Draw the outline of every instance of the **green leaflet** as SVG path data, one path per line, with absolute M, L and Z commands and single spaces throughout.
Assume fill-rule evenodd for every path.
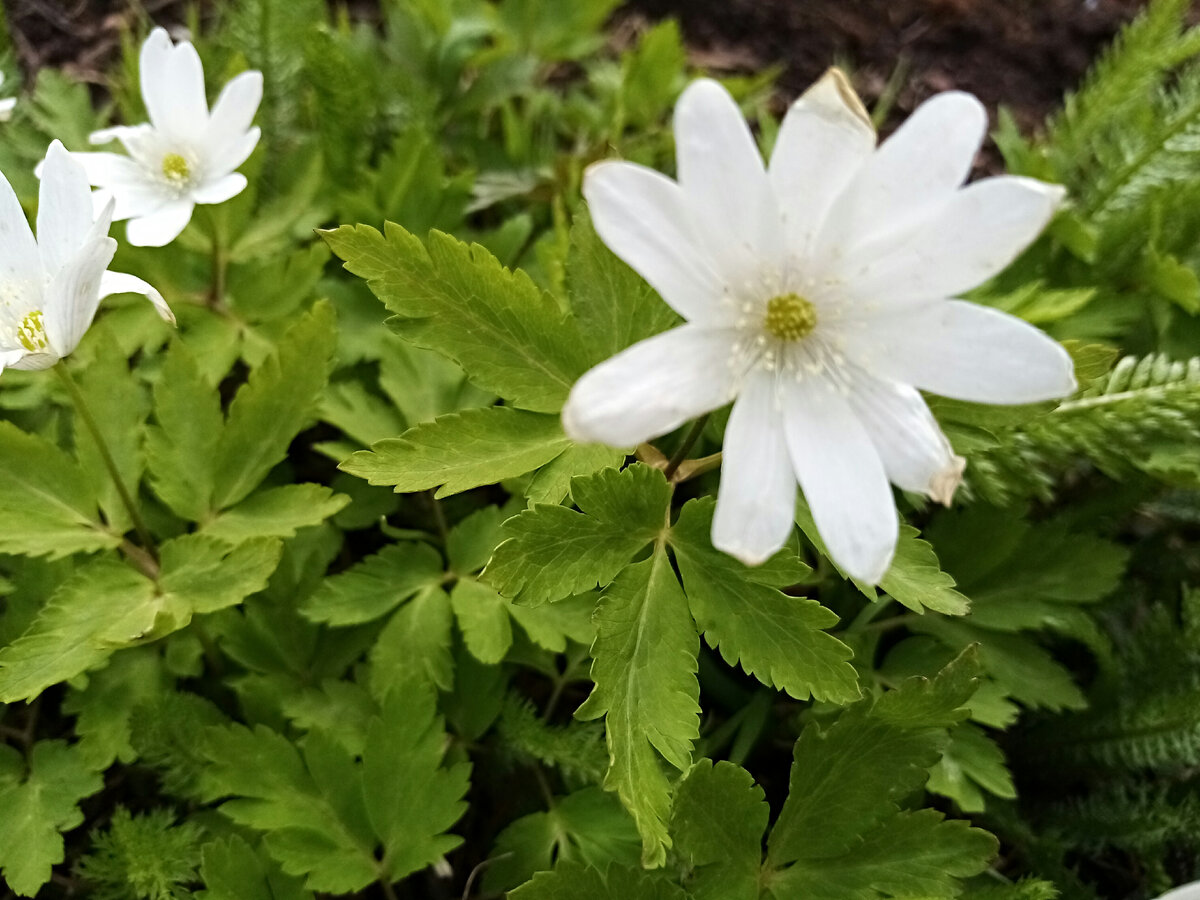
M 508 407 L 488 407 L 444 416 L 412 428 L 399 437 L 375 442 L 369 450 L 356 452 L 339 467 L 375 485 L 393 485 L 398 493 L 417 491 L 437 487 L 436 497 L 440 498 L 523 474 L 546 464 L 572 446 L 556 416 L 533 413 Z
M 1014 799 L 1017 795 L 1012 776 L 1006 767 L 1003 751 L 983 730 L 970 723 L 962 723 L 951 731 L 949 744 L 939 762 L 931 771 L 928 787 L 930 791 L 953 799 L 961 810 L 970 813 L 984 812 L 986 808 L 985 793 L 1004 799 Z
M 39 742 L 33 746 L 28 771 L 20 754 L 14 748 L 0 745 L 0 872 L 11 889 L 20 896 L 32 897 L 51 878 L 51 867 L 63 861 L 63 841 L 60 833 L 76 827 L 84 818 L 77 805 L 80 800 L 100 790 L 103 784 L 102 776 L 85 762 L 82 754 L 61 740 Z
M 594 475 L 573 480 L 570 492 L 579 512 L 558 506 L 539 505 L 504 523 L 505 541 L 498 546 L 485 572 L 486 580 L 521 604 L 535 606 L 608 584 L 635 554 L 665 528 L 671 489 L 659 471 L 643 465 L 634 465 L 624 470 L 604 469 Z
M 533 879 L 509 894 L 512 900 L 686 900 L 687 894 L 661 874 L 614 867 L 605 872 L 571 863 L 565 863 L 548 872 L 539 872 Z
M 798 699 L 814 697 L 843 703 L 859 697 L 856 672 L 849 662 L 851 650 L 824 630 L 838 623 L 836 615 L 812 599 L 784 595 L 780 590 L 809 576 L 811 570 L 785 550 L 761 567 L 751 568 L 712 548 L 709 535 L 715 502 L 710 498 L 688 502 L 671 530 L 669 539 L 677 561 L 690 609 L 705 638 L 731 664 L 739 663 L 762 682 L 786 691 Z
M 573 382 L 583 372 L 582 360 L 576 350 L 582 339 L 578 328 L 553 299 L 540 290 L 522 271 L 508 272 L 482 246 L 466 244 L 438 231 L 430 232 L 427 246 L 399 225 L 389 222 L 383 234 L 367 226 L 343 226 L 322 235 L 349 271 L 365 279 L 375 293 L 397 317 L 391 325 L 416 345 L 436 350 L 458 363 L 476 384 L 530 411 L 553 413 L 560 409 Z
M 381 701 L 395 690 L 404 689 L 413 681 L 429 680 L 443 690 L 450 690 L 454 681 L 454 662 L 451 654 L 453 615 L 448 594 L 439 587 L 430 587 L 423 590 L 393 614 L 375 642 L 369 657 L 371 665 L 369 684 L 373 695 Z
M 25 433 L 8 422 L 0 422 L 0 552 L 56 558 L 79 552 L 89 552 L 117 546 L 121 539 L 102 525 L 97 512 L 98 499 L 93 482 L 75 462 L 56 446 L 35 435 Z
M 671 842 L 667 832 L 671 789 L 659 756 L 682 772 L 690 766 L 692 745 L 699 734 L 699 687 L 695 676 L 698 642 L 684 595 L 673 572 L 664 547 L 659 544 L 650 559 L 628 566 L 606 591 L 594 616 L 597 634 L 593 647 L 592 693 L 575 714 L 584 720 L 604 715 L 611 764 L 604 786 L 617 792 L 637 823 L 643 839 L 643 863 L 661 866 Z
M 311 900 L 313 893 L 303 888 L 303 880 L 284 874 L 275 863 L 254 850 L 241 837 L 233 836 L 224 840 L 206 844 L 203 850 L 201 873 L 206 888 L 196 895 L 201 900 Z
M 426 543 L 398 543 L 387 547 L 343 572 L 325 579 L 317 590 L 306 598 L 301 606 L 301 611 L 308 620 L 335 625 L 353 625 L 377 619 L 420 591 L 440 584 L 443 579 L 442 561 L 438 553 Z
M 265 847 L 289 875 L 305 876 L 307 889 L 340 893 L 359 890 L 378 878 L 393 881 L 434 862 L 461 841 L 446 832 L 466 810 L 462 798 L 468 786 L 469 764 L 442 765 L 445 737 L 433 690 L 418 681 L 392 694 L 368 729 L 362 757 L 358 760 L 323 731 L 311 731 L 299 747 L 263 725 L 254 730 L 239 726 L 209 730 L 204 748 L 213 766 L 205 776 L 205 793 L 210 799 L 227 798 L 219 809 L 235 822 L 265 832 Z
M 91 836 L 92 850 L 76 865 L 76 871 L 93 895 L 171 898 L 183 894 L 187 885 L 195 882 L 200 861 L 200 846 L 204 833 L 198 825 L 189 821 L 176 822 L 177 813 L 170 808 L 162 807 L 133 817 L 126 807 L 117 807 L 107 829 L 94 831 Z
M 203 527 L 202 533 L 235 545 L 255 537 L 292 538 L 298 529 L 316 525 L 335 514 L 350 502 L 350 498 L 318 484 L 291 484 L 258 491 L 236 506 L 221 514 Z

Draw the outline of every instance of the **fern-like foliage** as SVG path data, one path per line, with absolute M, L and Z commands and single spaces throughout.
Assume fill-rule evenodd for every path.
M 524 699 L 512 694 L 507 701 L 498 724 L 498 734 L 505 748 L 518 758 L 556 768 L 571 785 L 580 786 L 600 783 L 607 769 L 608 759 L 603 737 L 603 731 L 598 724 L 577 722 L 564 726 L 551 726 L 542 721 L 532 704 Z
M 114 813 L 109 829 L 93 834 L 93 851 L 82 858 L 77 868 L 78 874 L 88 887 L 90 896 L 99 900 L 181 900 L 193 895 L 187 887 L 198 880 L 202 831 L 196 825 L 186 822 L 175 824 L 175 813 L 166 809 L 157 809 L 135 818 L 122 806 Z

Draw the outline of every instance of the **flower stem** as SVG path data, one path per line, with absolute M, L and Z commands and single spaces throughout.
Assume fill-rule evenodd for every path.
M 664 472 L 665 477 L 669 481 L 701 436 L 709 418 L 709 414 L 705 414 L 694 422 L 692 427 L 668 462 Z
M 64 364 L 60 363 L 52 367 L 71 398 L 78 416 L 94 440 L 103 462 L 113 481 L 119 496 L 129 515 L 131 521 L 144 550 L 153 558 L 158 559 L 154 542 L 142 519 L 137 507 L 121 476 L 105 440 L 87 405 L 85 398 Z

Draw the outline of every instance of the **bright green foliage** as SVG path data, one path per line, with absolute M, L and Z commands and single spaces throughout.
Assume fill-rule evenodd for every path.
M 200 860 L 201 829 L 190 822 L 175 823 L 173 814 L 167 809 L 155 810 L 145 815 L 133 816 L 122 806 L 114 814 L 107 830 L 93 835 L 92 850 L 78 865 L 79 875 L 88 886 L 89 894 L 102 900 L 183 900 L 191 895 L 188 885 L 195 881 Z
M 536 606 L 608 584 L 637 551 L 653 540 L 664 529 L 671 488 L 657 470 L 636 464 L 622 471 L 607 468 L 592 476 L 575 479 L 570 488 L 578 512 L 559 506 L 537 506 L 508 521 L 503 529 L 507 539 L 497 548 L 486 571 L 487 580 L 519 603 Z
M 316 525 L 335 514 L 350 502 L 350 498 L 333 492 L 324 486 L 313 484 L 293 484 L 268 489 L 258 492 L 231 509 L 219 515 L 203 528 L 203 533 L 235 545 L 252 538 L 267 537 L 289 538 L 295 535 L 298 529 Z
M 957 589 L 955 579 L 943 571 L 932 547 L 927 541 L 921 540 L 917 530 L 903 524 L 892 564 L 879 585 L 882 591 L 909 609 L 918 612 L 927 609 L 948 615 L 963 615 L 971 604 Z
M 478 385 L 494 392 L 521 407 L 539 412 L 558 412 L 574 379 L 582 372 L 576 348 L 581 340 L 576 324 L 567 318 L 555 300 L 544 293 L 522 272 L 507 272 L 481 245 L 469 246 L 437 231 L 430 233 L 428 246 L 399 226 L 388 222 L 384 235 L 367 226 L 345 226 L 323 235 L 336 255 L 345 261 L 347 270 L 367 280 L 374 292 L 398 318 L 390 322 L 396 330 L 417 345 L 440 351 L 458 363 Z
M 27 767 L 20 754 L 10 747 L 0 746 L 0 872 L 13 892 L 30 898 L 50 879 L 52 866 L 63 861 L 63 841 L 60 833 L 80 825 L 84 819 L 76 804 L 101 789 L 102 777 L 85 762 L 81 754 L 60 740 L 34 744 Z
M 376 442 L 369 451 L 357 452 L 342 464 L 342 469 L 373 484 L 394 486 L 398 493 L 438 488 L 435 497 L 439 498 L 523 474 L 550 462 L 571 446 L 556 416 L 533 413 L 507 407 L 490 407 L 447 416 L 412 428 L 400 437 Z
M 450 599 L 444 590 L 435 587 L 423 590 L 394 613 L 376 640 L 369 657 L 371 665 L 370 686 L 375 696 L 382 699 L 395 690 L 407 689 L 412 681 L 428 678 L 441 689 L 449 689 L 453 685 L 454 665 L 451 652 L 453 615 Z
M 358 624 L 378 618 L 423 589 L 439 585 L 443 575 L 441 560 L 436 552 L 427 545 L 418 543 L 397 543 L 362 561 L 350 569 L 325 580 L 319 589 L 307 598 L 302 607 L 303 614 L 312 621 L 340 625 Z
M 698 684 L 695 676 L 698 645 L 684 595 L 670 565 L 664 546 L 658 545 L 651 558 L 627 567 L 606 591 L 595 614 L 597 636 L 592 648 L 592 693 L 575 715 L 585 719 L 604 716 L 611 765 L 604 786 L 616 791 L 637 822 L 643 841 L 643 861 L 650 865 L 661 865 L 670 842 L 667 832 L 670 803 L 670 785 L 659 757 L 682 772 L 690 766 L 692 745 L 699 734 Z
M 252 731 L 239 725 L 208 732 L 205 749 L 213 767 L 205 776 L 205 793 L 212 798 L 229 797 L 219 809 L 235 822 L 266 832 L 265 847 L 289 875 L 304 875 L 309 890 L 346 892 L 360 889 L 380 877 L 392 882 L 432 862 L 458 844 L 460 839 L 444 833 L 462 815 L 469 765 L 442 766 L 444 735 L 441 719 L 435 713 L 433 692 L 418 685 L 394 693 L 370 728 L 360 761 L 322 732 L 312 731 L 300 747 L 262 725 Z

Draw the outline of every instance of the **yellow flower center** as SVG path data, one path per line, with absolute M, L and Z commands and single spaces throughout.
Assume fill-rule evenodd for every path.
M 34 310 L 25 316 L 17 330 L 17 339 L 23 348 L 32 353 L 44 350 L 48 344 L 43 322 L 43 312 Z
M 182 155 L 175 153 L 168 153 L 162 159 L 162 171 L 167 180 L 176 184 L 180 184 L 189 180 L 191 175 L 190 167 L 187 161 Z
M 789 293 L 772 298 L 768 303 L 764 326 L 768 333 L 781 340 L 788 341 L 796 341 L 808 336 L 815 329 L 817 322 L 816 309 L 812 303 L 794 293 Z

